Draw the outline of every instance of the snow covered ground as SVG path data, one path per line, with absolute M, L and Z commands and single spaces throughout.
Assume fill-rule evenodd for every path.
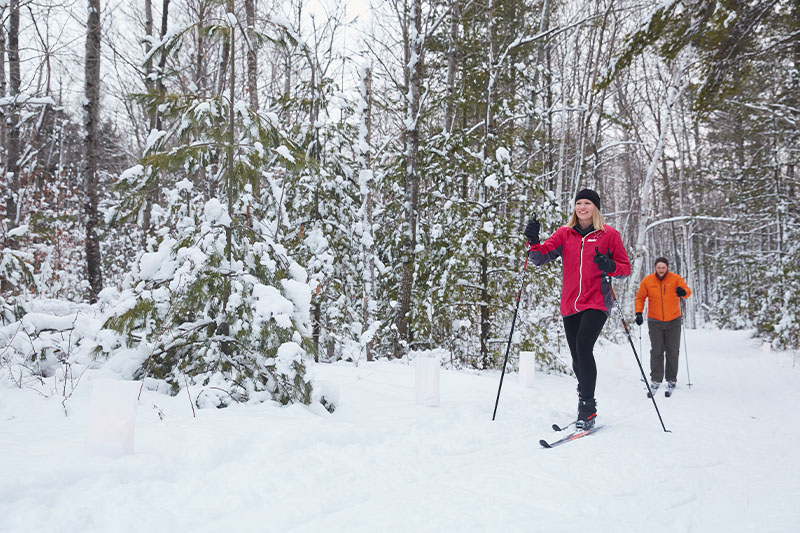
M 0 532 L 223 532 L 443 531 L 766 532 L 800 532 L 800 422 L 800 368 L 791 354 L 768 351 L 744 332 L 689 330 L 687 338 L 692 387 L 687 387 L 684 353 L 677 392 L 669 399 L 660 391 L 656 399 L 669 433 L 665 433 L 646 394 L 629 344 L 598 346 L 598 421 L 611 426 L 605 431 L 548 451 L 537 445 L 540 438 L 555 439 L 550 424 L 570 422 L 576 406 L 573 378 L 537 373 L 533 388 L 522 387 L 516 374 L 506 375 L 496 421 L 490 421 L 500 373 L 441 371 L 441 405 L 425 407 L 414 402 L 414 366 L 403 363 L 317 365 L 315 375 L 340 391 L 339 407 L 333 415 L 316 408 L 263 405 L 201 410 L 194 419 L 185 394 L 172 398 L 146 391 L 137 408 L 135 454 L 114 458 L 86 454 L 85 443 L 93 375 L 86 375 L 69 403 L 69 416 L 65 416 L 60 400 L 0 385 Z M 642 360 L 647 370 L 647 339 Z

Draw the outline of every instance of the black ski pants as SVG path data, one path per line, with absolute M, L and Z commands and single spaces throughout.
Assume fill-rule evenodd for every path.
M 563 318 L 566 337 L 572 358 L 573 370 L 578 380 L 578 391 L 581 399 L 593 399 L 595 394 L 597 370 L 593 352 L 594 346 L 607 319 L 606 312 L 594 309 L 589 309 Z
M 666 377 L 666 382 L 676 382 L 677 379 L 682 316 L 670 321 L 661 321 L 648 318 L 648 329 L 651 345 L 650 357 L 651 379 L 652 383 L 659 383 Z

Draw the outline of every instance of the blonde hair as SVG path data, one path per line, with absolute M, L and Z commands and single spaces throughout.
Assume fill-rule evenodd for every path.
M 595 204 L 595 208 L 593 212 L 592 223 L 596 230 L 604 230 L 604 218 L 599 209 Z M 574 227 L 580 224 L 574 209 L 574 207 L 567 223 L 567 227 Z

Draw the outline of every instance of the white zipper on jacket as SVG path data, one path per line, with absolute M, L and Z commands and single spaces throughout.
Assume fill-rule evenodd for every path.
M 573 305 L 576 312 L 580 312 L 578 308 L 577 309 L 577 304 L 582 292 L 582 281 L 583 259 L 583 252 L 585 240 L 586 238 L 599 230 L 596 229 L 582 237 L 581 244 L 580 252 L 579 273 L 579 289 L 578 294 Z

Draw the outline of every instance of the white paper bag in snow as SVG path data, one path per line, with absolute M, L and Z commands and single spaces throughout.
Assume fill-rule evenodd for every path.
M 520 382 L 526 387 L 533 387 L 533 385 L 535 374 L 535 353 L 528 351 L 521 351 L 519 357 L 519 370 Z
M 434 357 L 417 357 L 415 360 L 416 373 L 416 402 L 427 405 L 439 405 L 439 360 Z
M 115 379 L 100 378 L 94 380 L 91 400 L 90 413 L 86 442 L 86 453 L 115 456 L 133 453 L 134 446 L 135 415 L 140 387 L 140 382 L 115 380 Z

